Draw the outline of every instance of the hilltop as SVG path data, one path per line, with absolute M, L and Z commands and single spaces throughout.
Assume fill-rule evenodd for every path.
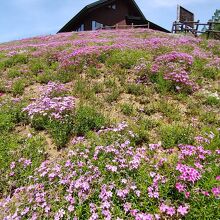
M 92 220 L 101 219 L 133 219 L 137 220 L 174 219 L 220 219 L 220 169 L 220 50 L 220 41 L 169 34 L 143 29 L 130 29 L 128 30 L 108 30 L 61 34 L 38 37 L 0 44 L 0 181 L 0 218 L 5 220 L 14 219 L 88 219 Z

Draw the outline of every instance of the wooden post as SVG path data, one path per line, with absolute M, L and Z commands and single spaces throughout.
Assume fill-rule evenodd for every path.
M 212 30 L 212 23 L 210 22 L 208 22 L 208 26 L 207 39 L 209 39 L 211 30 Z
M 177 32 L 175 31 L 176 29 L 176 25 L 175 27 L 176 21 L 174 21 L 173 24 L 171 32 L 173 33 Z
M 134 28 L 134 24 L 132 22 L 132 30 Z
M 148 26 L 147 26 L 149 30 L 150 28 L 150 23 L 148 21 Z
M 198 31 L 199 25 L 200 20 L 198 20 L 196 24 L 195 33 L 195 37 L 199 36 L 198 35 Z

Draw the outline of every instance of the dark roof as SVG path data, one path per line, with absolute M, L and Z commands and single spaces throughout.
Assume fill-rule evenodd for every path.
M 100 0 L 93 3 L 89 4 L 86 6 L 77 14 L 64 26 L 58 31 L 58 33 L 65 32 L 68 30 L 71 31 L 71 25 L 87 12 L 95 8 L 98 8 L 108 4 L 115 1 L 116 0 Z M 146 23 L 148 22 L 150 23 L 150 27 L 154 27 L 153 29 L 157 28 L 159 30 L 166 32 L 171 32 L 161 27 L 160 26 L 153 23 L 146 19 L 144 15 L 135 1 L 136 0 L 130 0 L 130 1 L 138 11 L 142 17 L 143 19 Z
M 98 1 L 97 1 L 93 3 L 89 4 L 86 6 L 77 14 L 63 27 L 58 31 L 58 33 L 63 32 L 65 32 L 66 28 L 67 30 L 70 25 L 71 27 L 71 24 L 79 19 L 80 17 L 91 9 L 93 9 L 95 7 L 100 7 L 104 5 L 104 4 L 108 4 L 114 1 L 115 0 L 100 0 Z

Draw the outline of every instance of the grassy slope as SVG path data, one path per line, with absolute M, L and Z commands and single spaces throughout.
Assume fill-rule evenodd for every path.
M 220 145 L 220 111 L 220 43 L 216 41 L 209 41 L 182 36 L 176 36 L 139 29 L 141 30 L 110 31 L 74 33 L 28 39 L 0 45 L 0 175 L 0 218 L 15 215 L 21 216 L 21 219 L 28 219 L 36 215 L 40 219 L 52 219 L 56 216 L 65 219 L 76 217 L 80 219 L 89 219 L 93 212 L 98 214 L 98 219 L 104 219 L 105 214 L 110 215 L 107 211 L 111 213 L 113 219 L 146 219 L 141 217 L 142 213 L 157 214 L 162 218 L 175 219 L 182 217 L 177 210 L 180 205 L 190 207 L 185 219 L 220 219 L 219 198 L 211 190 L 219 186 L 219 157 L 216 152 Z M 48 90 L 47 82 L 57 82 L 50 98 L 73 96 L 75 103 L 73 110 L 64 112 L 66 120 L 58 120 L 39 114 L 31 119 L 23 109 L 43 96 Z M 180 174 L 175 168 L 179 162 L 195 168 L 202 176 L 198 181 L 192 182 L 185 180 L 179 181 Z M 70 194 L 75 198 L 74 211 L 70 211 L 72 207 L 66 196 L 70 183 L 59 184 L 60 180 L 67 178 L 73 181 L 79 180 L 89 184 L 90 189 L 75 188 Z M 170 70 L 186 72 L 196 88 L 192 86 L 165 79 Z M 179 159 L 184 154 L 179 144 L 197 146 L 202 145 L 207 152 L 193 151 L 192 155 Z M 185 183 L 190 194 L 189 198 L 182 192 L 178 192 L 175 186 L 177 182 Z M 150 196 L 148 187 L 152 186 L 156 174 L 159 175 L 154 191 L 160 193 L 158 198 Z M 114 195 L 106 200 L 100 197 L 103 184 Z M 130 190 L 127 196 L 121 198 L 117 190 L 127 189 L 134 183 L 138 190 Z M 113 131 L 96 132 L 104 127 L 108 128 L 120 126 L 126 121 L 127 127 Z M 39 192 L 46 192 L 45 206 L 40 202 L 34 202 Z M 165 204 L 176 209 L 175 214 L 163 212 L 159 207 Z M 132 209 L 138 209 L 137 213 L 123 210 L 123 204 L 131 203 Z M 45 176 L 41 176 L 42 171 L 38 166 L 47 159 Z M 103 151 L 96 160 L 93 158 L 98 146 L 103 146 Z M 15 191 L 22 186 L 26 187 L 34 184 L 34 190 Z M 128 167 L 121 169 L 119 159 L 125 159 Z M 120 152 L 114 154 L 106 150 L 111 145 Z M 121 150 L 128 139 L 131 145 L 125 147 L 131 154 Z M 78 175 L 68 177 L 69 169 L 75 170 Z M 130 167 L 133 160 L 138 157 L 137 168 Z M 74 165 L 71 169 L 64 165 L 70 159 Z M 149 144 L 159 143 L 154 150 L 149 150 Z M 109 202 L 111 208 L 102 208 L 103 202 Z M 117 171 L 110 171 L 109 165 L 114 165 Z M 155 73 L 152 69 L 154 65 L 160 66 Z M 168 58 L 175 50 L 176 58 Z M 202 170 L 195 166 L 196 162 L 203 166 Z M 193 138 L 203 136 L 199 143 Z M 55 90 L 62 84 L 66 89 Z M 93 168 L 98 168 L 100 174 L 94 173 Z M 88 206 L 95 203 L 96 210 Z M 189 62 L 187 56 L 192 57 L 192 63 Z M 127 185 L 120 182 L 126 178 Z M 79 142 L 76 136 L 84 137 Z M 43 184 L 44 188 L 39 188 L 37 184 Z M 27 196 L 34 199 L 28 202 Z M 150 220 L 156 217 L 148 215 Z M 49 173 L 56 175 L 49 178 Z M 60 213 L 65 210 L 64 217 Z M 169 55 L 159 59 L 162 55 Z M 57 166 L 61 167 L 55 172 Z M 12 197 L 6 201 L 7 196 Z M 140 159 L 138 151 L 142 155 Z M 89 174 L 91 179 L 87 180 Z M 209 196 L 204 195 L 205 191 Z M 46 206 L 49 211 L 45 211 Z

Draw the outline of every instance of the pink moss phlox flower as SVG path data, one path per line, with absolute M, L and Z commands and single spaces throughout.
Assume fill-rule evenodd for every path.
M 115 172 L 113 173 L 117 172 L 118 168 L 116 167 L 118 166 L 106 165 L 106 168 L 108 171 Z
M 135 220 L 153 220 L 153 218 L 154 220 L 153 215 L 144 213 L 139 213 L 135 216 Z
M 151 150 L 155 150 L 159 148 L 160 146 L 161 148 L 161 143 L 157 143 L 159 144 L 149 144 L 149 149 Z
M 215 197 L 220 197 L 220 186 L 212 188 L 212 192 Z
M 71 112 L 74 109 L 75 105 L 75 98 L 71 96 L 66 96 L 68 97 L 59 97 L 51 98 L 47 97 L 41 98 L 38 100 L 29 105 L 25 108 L 24 107 L 23 111 L 28 113 L 28 116 L 32 118 L 38 115 L 46 116 L 59 120 L 63 118 L 65 113 L 67 112 Z
M 185 192 L 186 186 L 187 185 L 177 182 L 175 186 L 179 193 L 180 192 Z
M 188 213 L 189 209 L 189 206 L 187 205 L 183 206 L 179 206 L 177 210 L 177 212 L 181 214 L 183 216 L 184 216 Z
M 188 199 L 190 196 L 190 192 L 185 192 L 184 194 L 186 199 Z
M 176 167 L 176 171 L 177 170 L 182 174 L 179 177 L 179 179 L 183 180 L 187 182 L 191 182 L 194 183 L 200 179 L 202 177 L 200 173 L 195 169 L 189 166 L 179 163 Z
M 10 167 L 11 171 L 12 170 L 16 167 L 16 162 L 12 161 L 14 162 L 11 162 Z
M 160 210 L 162 213 L 166 213 L 167 215 L 171 216 L 175 215 L 176 212 L 175 207 L 170 206 L 166 205 L 163 203 L 160 205 Z
M 185 87 L 189 88 L 193 91 L 195 91 L 198 87 L 193 80 L 190 80 L 189 74 L 189 70 L 192 65 L 193 61 L 193 57 L 190 55 L 185 53 L 174 51 L 173 52 L 161 55 L 156 58 L 152 66 L 151 70 L 154 74 L 162 70 L 164 79 L 172 82 L 175 83 L 176 87 L 179 90 Z

